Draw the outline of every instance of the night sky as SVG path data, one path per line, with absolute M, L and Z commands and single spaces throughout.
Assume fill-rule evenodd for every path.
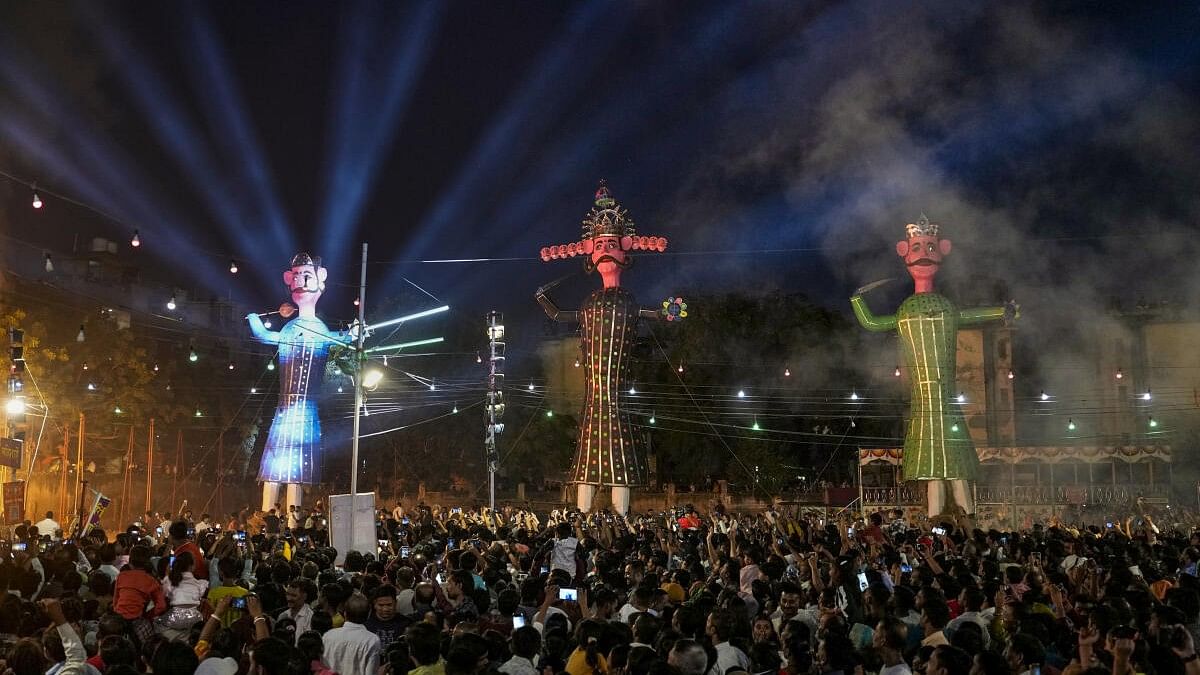
M 187 269 L 179 284 L 226 289 L 230 257 L 246 268 L 233 292 L 241 301 L 270 308 L 284 297 L 277 276 L 293 252 L 304 248 L 325 257 L 335 283 L 323 312 L 348 316 L 359 243 L 370 243 L 372 294 L 388 296 L 409 288 L 405 278 L 470 316 L 494 309 L 538 321 L 532 291 L 543 282 L 580 269 L 580 263 L 536 261 L 540 246 L 575 241 L 598 178 L 606 178 L 643 233 L 668 236 L 669 254 L 642 257 L 626 279 L 648 305 L 669 293 L 780 288 L 803 292 L 845 312 L 852 289 L 881 277 L 904 275 L 892 245 L 923 211 L 956 243 L 941 282 L 960 298 L 1019 300 L 1029 330 L 1050 330 L 1100 310 L 1112 297 L 1193 303 L 1200 286 L 1200 10 L 1196 3 L 780 2 L 238 2 L 9 2 L 0 7 L 0 170 L 106 211 L 121 226 L 52 199 L 35 215 L 25 185 L 0 180 L 0 217 L 10 238 L 68 250 L 75 233 L 126 240 L 135 226 L 165 281 Z M 560 289 L 566 305 L 599 283 L 581 276 Z M 515 258 L 520 260 L 431 264 L 420 259 Z M 878 295 L 881 308 L 909 290 L 906 282 Z

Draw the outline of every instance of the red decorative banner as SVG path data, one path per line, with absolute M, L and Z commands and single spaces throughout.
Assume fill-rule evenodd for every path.
M 24 504 L 26 483 L 22 481 L 3 483 L 4 524 L 8 525 L 19 524 L 24 520 Z

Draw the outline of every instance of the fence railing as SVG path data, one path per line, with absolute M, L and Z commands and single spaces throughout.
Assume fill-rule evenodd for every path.
M 1170 498 L 1170 487 L 1166 485 L 1132 484 L 1104 485 L 1010 485 L 976 484 L 976 504 L 1078 505 L 1101 504 L 1126 504 L 1134 502 L 1138 496 L 1156 500 Z M 920 485 L 907 484 L 900 486 L 863 488 L 863 506 L 916 505 L 925 503 L 925 492 Z

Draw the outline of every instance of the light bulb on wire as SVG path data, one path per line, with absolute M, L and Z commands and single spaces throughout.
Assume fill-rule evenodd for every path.
M 155 363 L 153 366 L 153 371 L 155 372 L 159 372 L 160 368 L 158 363 Z
M 958 432 L 959 428 L 958 424 L 954 423 L 951 427 L 951 431 L 954 432 Z
M 268 329 L 272 329 L 272 323 L 269 319 L 264 321 L 264 327 Z
M 90 382 L 86 385 L 86 389 L 89 391 L 96 391 L 96 385 Z
M 84 342 L 86 338 L 84 325 L 81 324 L 78 332 L 76 337 L 76 341 L 80 343 Z
M 85 360 L 82 364 L 82 370 L 86 371 L 90 368 L 88 364 Z
M 1069 419 L 1068 422 L 1067 427 L 1068 431 L 1074 431 L 1076 428 L 1076 426 L 1072 419 Z
M 1147 401 L 1153 400 L 1152 399 L 1151 391 L 1148 388 L 1142 396 L 1142 400 Z
M 257 388 L 255 387 L 251 387 L 250 389 L 250 393 L 252 394 L 256 394 L 257 392 Z
M 235 363 L 231 360 L 228 364 L 228 371 L 229 369 L 231 371 L 235 369 Z
M 456 403 L 453 406 L 452 410 L 452 414 L 456 414 L 460 411 Z
M 199 418 L 203 416 L 201 409 L 197 407 L 194 413 L 194 417 Z
M 1049 400 L 1049 396 L 1043 389 L 1040 394 L 1040 400 L 1044 402 Z
M 636 389 L 634 385 L 631 385 L 628 391 L 629 395 L 634 395 L 637 393 Z
M 482 363 L 482 359 L 480 354 L 477 351 L 476 356 L 476 363 Z
M 676 371 L 681 374 L 684 372 L 684 366 L 682 362 L 682 361 L 678 364 Z
M 753 431 L 757 431 L 761 430 L 761 428 L 758 421 L 756 417 L 755 418 L 751 428 Z
M 113 413 L 119 415 L 123 412 L 118 403 L 114 408 Z
M 548 409 L 544 415 L 548 418 L 552 418 L 553 416 L 553 411 Z
M 45 263 L 44 268 L 47 273 L 51 273 L 54 271 L 54 267 L 51 255 L 50 253 L 45 253 Z
M 1148 426 L 1151 428 L 1155 428 L 1158 426 L 1158 422 L 1151 416 L 1148 421 Z
M 966 402 L 966 398 L 964 393 L 960 392 L 957 395 L 956 399 L 959 404 L 963 404 Z
M 1118 368 L 1115 374 L 1115 378 L 1118 379 L 1123 379 L 1123 372 L 1121 368 Z
M 238 274 L 239 268 L 236 260 L 231 260 L 229 270 L 231 274 Z
M 859 398 L 858 394 L 854 391 L 851 392 L 850 399 L 851 401 L 855 401 L 859 400 Z
M 745 398 L 746 394 L 744 390 L 743 389 L 739 389 L 737 393 L 737 398 L 741 399 Z
M 194 348 L 195 347 L 190 347 L 189 354 L 188 358 L 189 362 L 193 362 L 193 363 L 198 361 L 198 355 Z
M 1014 371 L 1010 369 L 1009 371 L 1008 369 L 1007 377 L 1009 380 L 1013 380 L 1015 376 Z
M 531 392 L 535 390 L 535 386 L 533 382 L 531 381 L 528 386 L 528 391 L 532 391 Z
M 167 309 L 172 311 L 176 309 L 177 305 L 176 300 L 176 296 L 172 295 L 168 301 L 166 305 Z
M 34 183 L 33 188 L 32 200 L 31 204 L 34 209 L 40 209 L 43 207 L 44 203 L 40 197 L 35 184 Z
M 339 394 L 344 392 L 342 384 L 337 387 L 337 393 L 339 393 Z
M 784 377 L 790 377 L 791 373 L 790 368 L 785 366 L 784 373 Z
M 272 360 L 268 362 L 267 366 L 267 370 L 270 371 L 274 371 L 275 369 L 275 364 L 273 360 Z
M 653 411 L 649 419 L 649 424 L 653 425 L 656 424 L 656 417 Z
M 132 237 L 130 243 L 133 248 L 137 248 L 141 246 L 141 242 L 138 229 L 135 229 Z
M 581 363 L 580 358 L 576 357 L 573 364 L 575 368 L 577 368 L 581 367 Z
M 895 368 L 893 373 L 894 377 L 900 377 L 901 375 L 901 370 L 898 364 Z

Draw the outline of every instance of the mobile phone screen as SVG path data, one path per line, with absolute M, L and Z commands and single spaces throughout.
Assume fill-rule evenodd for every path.
M 859 572 L 857 576 L 859 581 L 860 591 L 865 591 L 869 585 L 866 573 Z
M 513 625 L 514 629 L 524 627 L 526 622 L 524 616 L 520 614 L 517 614 L 512 617 Z
M 238 609 L 246 609 L 246 601 L 245 597 L 238 597 L 232 599 L 231 604 L 231 608 Z
M 577 601 L 578 593 L 577 589 L 571 588 L 559 588 L 559 600 Z
M 402 546 L 401 549 L 401 558 L 408 558 L 410 555 L 410 546 Z

